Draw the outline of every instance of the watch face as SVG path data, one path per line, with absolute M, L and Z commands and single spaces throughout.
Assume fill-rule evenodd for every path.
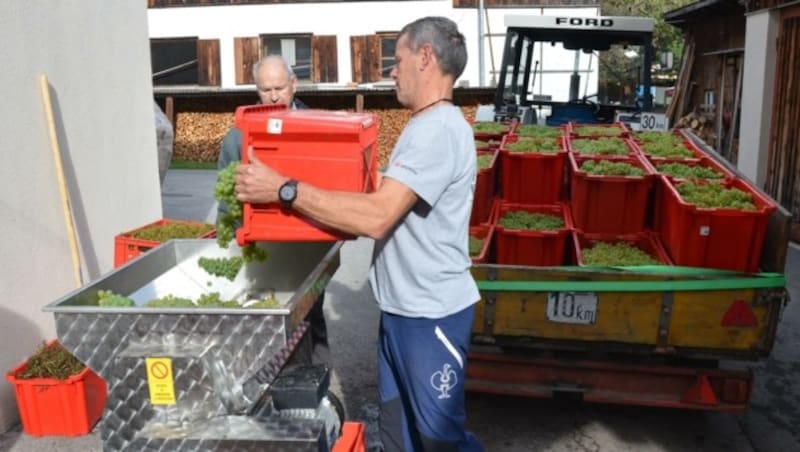
M 291 184 L 285 184 L 280 187 L 279 193 L 279 197 L 281 201 L 286 202 L 290 202 L 294 200 L 296 192 L 296 187 Z

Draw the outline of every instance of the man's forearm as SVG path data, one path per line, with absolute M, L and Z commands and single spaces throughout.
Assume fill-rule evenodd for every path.
M 306 216 L 335 229 L 355 235 L 369 237 L 376 239 L 383 237 L 393 225 L 397 217 L 393 213 L 393 206 L 382 201 L 383 196 L 378 193 L 358 193 L 322 190 L 309 184 L 300 182 L 298 186 L 298 195 L 292 206 L 294 210 Z

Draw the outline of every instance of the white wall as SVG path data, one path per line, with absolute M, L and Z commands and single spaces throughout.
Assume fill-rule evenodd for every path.
M 338 86 L 352 81 L 350 46 L 350 37 L 385 31 L 398 31 L 406 24 L 421 17 L 437 15 L 448 17 L 455 21 L 468 42 L 468 64 L 459 82 L 467 82 L 473 87 L 479 85 L 478 30 L 477 9 L 452 8 L 452 0 L 423 1 L 281 4 L 161 8 L 148 10 L 150 38 L 185 37 L 220 40 L 220 56 L 223 88 L 236 88 L 234 67 L 234 38 L 257 36 L 261 34 L 306 33 L 337 36 L 338 68 Z M 492 56 L 498 71 L 501 63 L 505 29 L 503 18 L 508 14 L 551 15 L 596 16 L 598 8 L 543 9 L 535 8 L 493 9 L 488 10 L 489 21 L 484 23 L 484 32 L 499 36 L 491 38 L 491 49 L 488 38 L 484 44 L 485 81 L 487 85 L 491 82 Z M 573 51 L 563 51 L 547 57 L 549 65 L 573 68 Z M 595 61 L 594 74 L 590 83 L 589 94 L 596 92 L 597 78 Z M 582 67 L 588 67 L 588 57 L 583 54 Z M 569 85 L 569 74 L 565 74 L 567 90 Z M 562 99 L 567 100 L 567 92 Z
M 161 217 L 161 213 L 145 1 L 71 0 L 4 0 L 0 5 L 0 62 L 0 84 L 3 88 L 3 100 L 0 104 L 0 152 L 4 159 L 0 169 L 0 204 L 3 214 L 0 229 L 0 369 L 5 373 L 34 351 L 42 340 L 55 338 L 53 315 L 41 312 L 41 308 L 74 289 L 72 261 L 38 79 L 43 72 L 49 78 L 57 131 L 81 248 L 84 278 L 89 280 L 111 269 L 113 262 L 113 235 Z M 0 431 L 5 431 L 18 415 L 11 385 L 0 385 Z
M 776 59 L 776 42 L 779 29 L 779 10 L 769 10 L 748 15 L 746 21 L 745 57 L 743 65 L 742 106 L 740 128 L 740 138 L 737 168 L 759 187 L 763 187 L 766 181 L 772 116 Z

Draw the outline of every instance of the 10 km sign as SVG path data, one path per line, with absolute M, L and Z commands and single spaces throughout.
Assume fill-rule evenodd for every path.
M 549 292 L 547 298 L 547 305 L 546 314 L 549 321 L 560 323 L 579 324 L 595 324 L 597 316 L 598 301 L 596 293 L 582 292 Z

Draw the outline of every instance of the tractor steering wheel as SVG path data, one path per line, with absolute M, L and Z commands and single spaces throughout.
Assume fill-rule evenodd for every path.
M 598 113 L 600 109 L 600 105 L 593 101 L 589 100 L 589 98 L 594 96 L 584 96 L 578 99 L 569 100 L 568 104 L 581 105 L 585 105 L 590 107 L 593 113 Z

